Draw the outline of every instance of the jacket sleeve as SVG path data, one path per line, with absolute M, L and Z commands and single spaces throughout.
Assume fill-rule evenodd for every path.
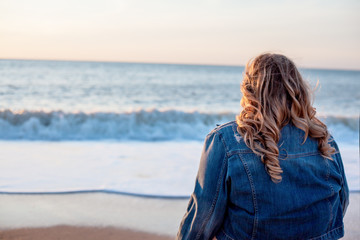
M 345 174 L 343 163 L 338 146 L 335 141 L 332 141 L 332 144 L 336 151 L 335 155 L 334 156 L 334 161 L 336 161 L 339 167 L 341 175 L 342 175 L 342 181 L 341 183 L 342 187 L 340 191 L 340 198 L 343 211 L 343 216 L 345 215 L 347 208 L 349 204 L 349 190 Z
M 227 189 L 225 185 L 226 184 L 227 162 L 225 147 L 222 137 L 219 133 L 214 131 L 206 137 L 200 161 L 200 165 L 196 179 L 195 188 L 191 196 L 186 213 L 183 218 L 177 235 L 177 239 L 195 240 L 200 239 L 212 239 L 220 228 L 222 224 L 226 209 L 227 199 Z

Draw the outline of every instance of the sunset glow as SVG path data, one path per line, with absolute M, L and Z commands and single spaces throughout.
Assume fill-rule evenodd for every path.
M 237 1 L 233 0 L 219 1 L 189 1 L 172 1 L 158 0 L 154 1 L 136 0 L 132 1 L 98 0 L 59 1 L 33 0 L 0 0 L 0 59 L 49 59 L 72 60 L 173 63 L 236 65 L 244 65 L 249 58 L 265 51 L 277 51 L 292 57 L 302 66 L 308 67 L 360 69 L 360 37 L 359 18 L 360 5 L 359 1 L 271 1 Z

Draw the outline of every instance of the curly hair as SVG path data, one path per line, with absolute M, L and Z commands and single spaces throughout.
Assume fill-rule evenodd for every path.
M 246 144 L 255 154 L 260 156 L 267 172 L 275 183 L 280 182 L 282 171 L 278 157 L 279 155 L 278 143 L 280 138 L 280 131 L 286 124 L 290 123 L 305 132 L 304 143 L 309 135 L 318 141 L 318 149 L 323 157 L 332 160 L 331 155 L 335 153 L 335 149 L 329 145 L 329 141 L 330 135 L 325 124 L 315 117 L 316 112 L 311 103 L 311 93 L 309 87 L 300 74 L 294 63 L 287 57 L 279 54 L 265 53 L 255 58 L 246 65 L 244 77 L 241 88 L 243 95 L 241 102 L 243 109 L 237 117 L 236 115 L 237 129 L 242 136 Z

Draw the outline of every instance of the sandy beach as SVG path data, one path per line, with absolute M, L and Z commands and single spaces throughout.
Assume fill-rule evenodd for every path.
M 67 239 L 80 240 L 84 239 L 91 240 L 101 240 L 99 239 L 114 240 L 122 239 L 127 240 L 135 240 L 139 239 L 146 240 L 169 240 L 174 238 L 167 236 L 159 235 L 125 229 L 121 229 L 112 227 L 88 227 L 66 226 L 62 225 L 58 226 L 43 228 L 25 228 L 9 230 L 4 231 L 0 232 L 0 239 L 7 239 L 30 240 L 41 239 L 52 240 Z
M 67 239 L 71 240 L 86 239 L 155 239 L 162 240 L 175 238 L 178 227 L 187 205 L 187 199 L 162 199 L 134 197 L 114 194 L 94 193 L 82 194 L 25 195 L 7 194 L 0 195 L 0 224 L 1 230 L 0 239 Z M 360 231 L 358 227 L 360 220 L 360 193 L 350 193 L 350 204 L 345 219 L 345 239 L 360 239 Z

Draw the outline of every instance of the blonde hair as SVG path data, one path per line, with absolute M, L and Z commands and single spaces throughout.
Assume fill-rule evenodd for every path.
M 241 101 L 242 111 L 236 118 L 238 132 L 242 135 L 246 144 L 253 152 L 261 157 L 261 161 L 265 164 L 265 168 L 273 182 L 280 182 L 282 171 L 279 161 L 279 150 L 277 145 L 280 137 L 280 131 L 286 124 L 291 123 L 305 132 L 304 143 L 309 135 L 318 141 L 318 149 L 323 157 L 330 159 L 335 150 L 328 142 L 330 137 L 326 125 L 315 117 L 316 112 L 311 103 L 310 89 L 291 60 L 284 56 L 279 54 L 266 53 L 255 58 L 246 65 L 244 78 L 242 83 L 241 90 L 243 94 Z

